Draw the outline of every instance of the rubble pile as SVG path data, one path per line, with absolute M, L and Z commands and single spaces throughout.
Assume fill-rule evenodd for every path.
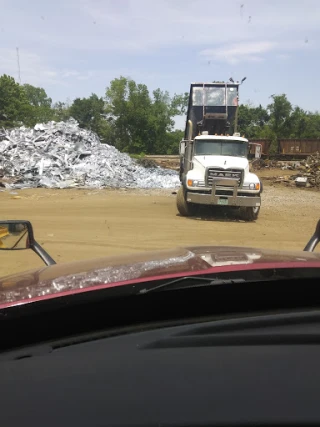
M 299 161 L 288 161 L 284 162 L 277 162 L 275 167 L 277 168 L 281 168 L 283 170 L 299 170 L 301 167 L 301 162 Z
M 32 129 L 24 127 L 0 131 L 0 181 L 6 188 L 33 188 L 37 187 L 58 188 L 83 187 L 101 188 L 105 187 L 122 188 L 126 187 L 137 188 L 173 188 L 179 185 L 179 175 L 174 171 L 157 167 L 147 169 L 139 164 L 128 155 L 120 152 L 114 147 L 106 144 L 102 144 L 95 133 L 81 128 L 75 120 L 71 119 L 66 122 L 39 124 Z
M 253 169 L 263 169 L 261 168 L 272 169 L 293 170 L 299 170 L 301 166 L 301 162 L 299 161 L 282 161 L 266 159 L 255 159 L 251 161 L 251 162 Z
M 309 156 L 307 159 L 300 162 L 301 163 L 298 168 L 300 172 L 298 174 L 290 176 L 294 181 L 295 179 L 296 185 L 300 186 L 315 187 L 320 187 L 320 155 L 318 152 Z

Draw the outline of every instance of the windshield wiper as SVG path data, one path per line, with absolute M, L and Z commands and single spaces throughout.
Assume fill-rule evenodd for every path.
M 140 289 L 139 294 L 144 294 L 155 291 L 160 290 L 164 288 L 170 288 L 174 285 L 181 283 L 183 285 L 176 289 L 185 289 L 198 287 L 209 286 L 226 285 L 246 282 L 246 280 L 241 278 L 237 279 L 225 279 L 211 278 L 192 276 L 186 276 L 171 280 L 168 281 L 159 285 L 149 288 Z M 194 283 L 189 283 L 193 281 Z

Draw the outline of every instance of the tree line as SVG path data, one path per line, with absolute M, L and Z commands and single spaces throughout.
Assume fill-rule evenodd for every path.
M 174 129 L 174 116 L 185 114 L 188 101 L 188 93 L 171 95 L 166 91 L 159 89 L 150 92 L 145 84 L 139 84 L 131 79 L 122 76 L 111 81 L 103 97 L 93 94 L 86 98 L 77 98 L 72 102 L 53 102 L 44 89 L 27 84 L 20 85 L 13 77 L 3 74 L 0 78 L 0 127 L 9 128 L 23 125 L 31 127 L 38 123 L 44 123 L 50 121 L 64 121 L 71 117 L 77 120 L 80 126 L 96 132 L 103 143 L 107 143 L 114 146 L 121 151 L 133 154 L 178 154 L 179 142 L 183 137 L 184 131 Z M 285 94 L 270 96 L 271 102 L 266 107 L 244 104 L 239 106 L 238 127 L 240 132 L 250 139 L 261 138 L 269 139 L 272 143 L 271 147 L 277 148 L 277 139 L 284 138 L 320 138 L 320 113 L 306 111 L 297 106 L 293 106 Z
M 0 78 L 0 128 L 11 128 L 23 125 L 31 127 L 38 123 L 44 123 L 50 121 L 64 121 L 72 117 L 79 122 L 80 127 L 88 129 L 97 133 L 102 143 L 113 145 L 121 151 L 133 154 L 177 154 L 180 140 L 183 136 L 183 131 L 174 129 L 174 117 L 185 113 L 185 109 L 187 102 L 187 94 L 175 95 L 171 97 L 168 92 L 157 89 L 150 93 L 145 84 L 138 84 L 131 79 L 122 77 L 112 80 L 103 97 L 93 94 L 86 98 L 77 98 L 72 102 L 53 102 L 44 89 L 27 84 L 20 85 L 13 77 L 3 74 Z
M 251 105 L 239 105 L 239 115 L 238 124 L 241 134 L 245 134 L 248 139 L 268 139 L 271 143 L 271 151 L 277 152 L 277 139 L 316 139 L 320 138 L 320 115 L 318 111 L 314 112 L 304 110 L 298 106 L 294 106 L 288 99 L 286 94 L 274 95 L 270 96 L 271 102 L 265 107 L 260 106 L 256 107 Z

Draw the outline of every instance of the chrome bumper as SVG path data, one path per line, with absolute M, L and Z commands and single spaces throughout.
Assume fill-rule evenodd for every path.
M 229 206 L 237 206 L 254 207 L 261 206 L 261 196 L 238 196 L 237 194 L 239 189 L 237 180 L 231 179 L 221 179 L 219 180 L 214 180 L 211 192 L 211 194 L 204 194 L 187 191 L 187 202 L 198 204 L 214 205 Z M 227 190 L 232 191 L 232 195 L 216 195 L 217 187 L 223 187 Z

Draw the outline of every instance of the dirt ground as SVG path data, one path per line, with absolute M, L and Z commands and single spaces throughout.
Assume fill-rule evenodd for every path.
M 8 190 L 0 191 L 1 219 L 23 219 L 30 220 L 34 227 L 36 240 L 46 249 L 57 262 L 62 262 L 114 255 L 169 248 L 188 245 L 230 245 L 295 250 L 302 249 L 312 234 L 320 213 L 320 192 L 304 189 L 290 188 L 268 181 L 268 173 L 261 171 L 260 176 L 266 175 L 263 197 L 263 203 L 258 220 L 253 223 L 244 223 L 234 212 L 219 210 L 211 217 L 206 209 L 196 218 L 184 218 L 177 215 L 174 190 L 90 190 L 74 189 L 64 190 L 32 189 L 12 191 Z M 44 265 L 42 261 L 31 251 L 1 251 L 0 276 Z

